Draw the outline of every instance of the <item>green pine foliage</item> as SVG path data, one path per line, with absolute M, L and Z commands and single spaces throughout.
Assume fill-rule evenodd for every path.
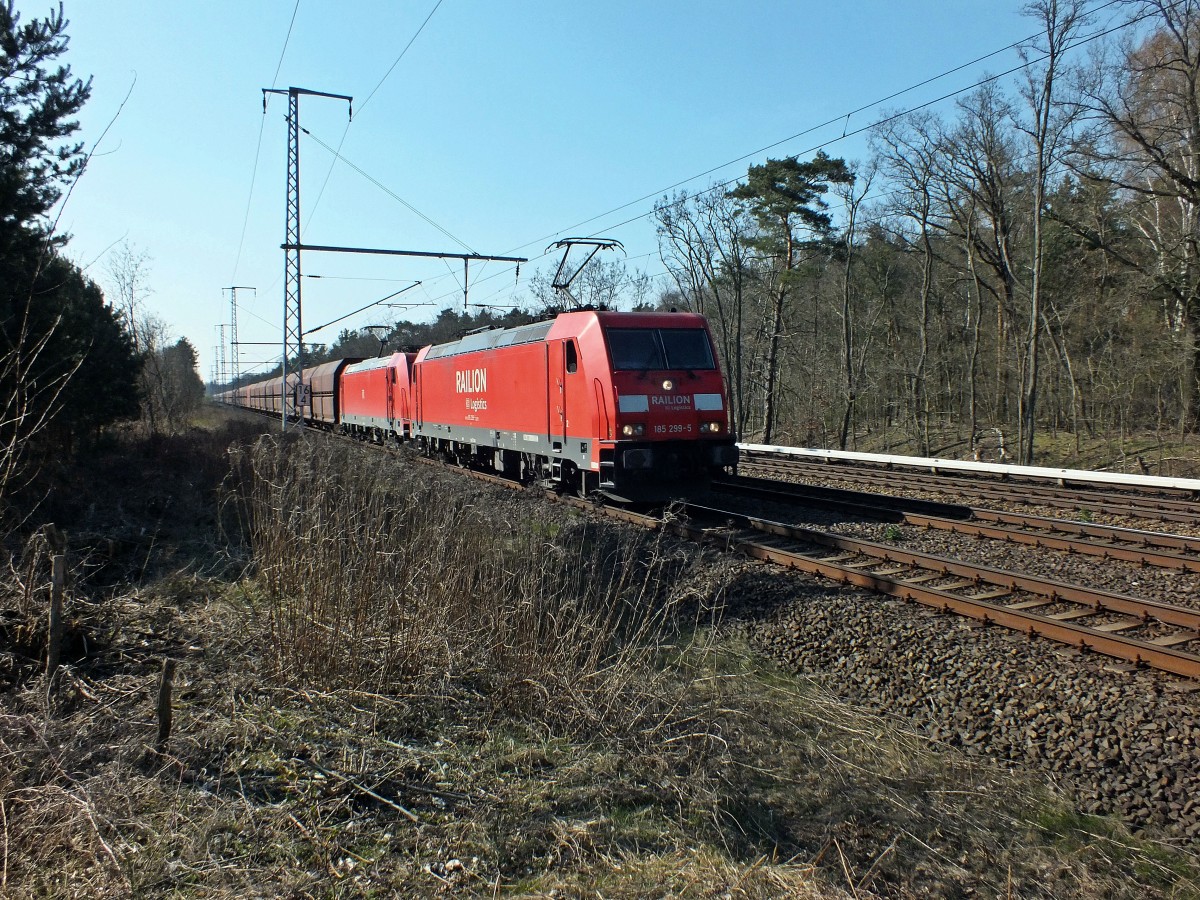
M 67 23 L 61 5 L 44 17 L 23 21 L 12 0 L 0 0 L 0 488 L 11 489 L 27 483 L 42 457 L 57 456 L 106 425 L 137 413 L 137 380 L 141 365 L 125 324 L 97 286 L 59 252 L 67 238 L 54 230 L 54 211 L 70 184 L 82 174 L 86 162 L 82 143 L 73 139 L 79 127 L 75 117 L 90 95 L 90 81 L 74 77 L 69 66 L 57 62 L 68 48 Z

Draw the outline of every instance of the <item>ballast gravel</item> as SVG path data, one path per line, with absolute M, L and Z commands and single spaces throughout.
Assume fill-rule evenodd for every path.
M 848 700 L 900 720 L 944 746 L 1045 775 L 1073 797 L 1079 812 L 1117 816 L 1137 831 L 1147 829 L 1193 846 L 1200 841 L 1200 719 L 1195 710 L 1200 695 L 1178 679 L 1121 670 L 1098 657 L 1061 649 L 1052 644 L 827 582 L 797 586 L 795 577 L 760 569 L 739 579 L 738 595 L 754 589 L 760 611 L 765 596 L 786 592 L 792 596 L 744 622 L 753 645 L 791 671 L 817 678 Z
M 1196 848 L 1200 840 L 1200 687 L 1185 680 L 1124 666 L 1094 654 L 1083 654 L 1056 644 L 827 581 L 749 564 L 735 593 L 752 598 L 754 611 L 743 620 L 753 645 L 791 671 L 817 678 L 849 701 L 900 720 L 944 746 L 1044 775 L 1072 797 L 1079 812 L 1116 816 L 1132 827 Z M 1196 577 L 920 529 L 844 520 L 818 513 L 756 507 L 758 514 L 955 558 L 1178 603 L 1180 593 L 1195 594 Z

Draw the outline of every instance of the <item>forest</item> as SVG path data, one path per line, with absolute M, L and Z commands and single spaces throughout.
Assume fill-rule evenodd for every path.
M 740 435 L 769 442 L 853 449 L 873 434 L 921 455 L 1000 444 L 1009 460 L 1034 463 L 1041 437 L 1152 434 L 1164 440 L 1193 436 L 1200 421 L 1200 354 L 1197 343 L 1200 284 L 1200 3 L 1186 2 L 1109 3 L 1089 13 L 1082 2 L 1043 0 L 1025 8 L 1037 35 L 1021 49 L 1025 68 L 1009 78 L 989 80 L 957 99 L 948 114 L 919 110 L 887 114 L 870 130 L 870 158 L 852 163 L 819 154 L 808 162 L 788 157 L 753 166 L 742 182 L 663 198 L 655 208 L 661 254 L 675 284 L 666 301 L 707 313 L 719 337 Z
M 132 253 L 127 245 L 112 256 L 109 271 L 113 285 L 108 295 L 69 254 L 69 236 L 58 227 L 65 202 L 85 172 L 89 160 L 76 117 L 91 95 L 91 79 L 78 78 L 60 58 L 68 51 L 68 22 L 61 6 L 41 18 L 24 19 L 12 0 L 0 0 L 0 524 L 0 535 L 22 519 L 21 509 L 46 493 L 40 478 L 45 469 L 70 460 L 81 447 L 93 446 L 106 430 L 136 422 L 145 434 L 158 435 L 177 432 L 204 399 L 204 386 L 196 370 L 197 352 L 186 338 L 170 339 L 165 323 L 141 311 L 146 256 Z

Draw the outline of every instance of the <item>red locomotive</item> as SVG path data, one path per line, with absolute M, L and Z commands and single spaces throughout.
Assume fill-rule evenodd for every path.
M 725 389 L 705 320 L 697 314 L 581 311 L 561 314 L 553 320 L 515 328 L 478 332 L 451 343 L 424 348 L 415 361 L 416 408 L 413 435 L 425 452 L 437 452 L 517 476 L 535 476 L 585 494 L 597 490 L 620 499 L 660 499 L 703 483 L 712 472 L 737 463 L 737 450 L 729 430 Z
M 399 441 L 408 440 L 411 433 L 412 409 L 411 372 L 416 353 L 396 353 L 390 356 L 366 360 L 346 367 L 342 374 L 340 389 L 341 405 L 340 431 L 381 443 L 390 438 Z
M 711 475 L 737 463 L 737 447 L 730 431 L 724 383 L 705 318 L 692 313 L 579 311 L 517 328 L 480 330 L 453 342 L 425 347 L 418 354 L 398 354 L 368 361 L 338 360 L 304 371 L 313 402 L 305 417 L 314 424 L 373 440 L 413 441 L 422 452 L 527 480 L 538 479 L 583 494 L 598 492 L 623 501 L 659 500 L 692 492 L 705 485 Z M 279 412 L 279 378 L 223 394 L 219 399 L 267 412 Z

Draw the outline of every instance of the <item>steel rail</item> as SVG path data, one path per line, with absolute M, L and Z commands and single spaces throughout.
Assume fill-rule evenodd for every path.
M 717 491 L 746 495 L 788 503 L 801 503 L 848 514 L 964 535 L 985 537 L 1001 541 L 1119 560 L 1185 572 L 1200 572 L 1200 538 L 991 510 L 942 504 L 941 508 L 954 512 L 954 516 L 930 514 L 921 510 L 939 508 L 939 504 L 902 498 L 865 494 L 847 490 L 782 482 L 770 485 L 750 483 L 745 479 L 716 482 Z
M 1200 679 L 1200 654 L 1175 648 L 1195 641 L 1200 648 L 1200 612 L 1144 599 L 1024 575 L 813 530 L 694 504 L 684 506 L 689 516 L 720 520 L 720 529 L 694 524 L 686 519 L 662 519 L 619 507 L 599 506 L 582 498 L 559 496 L 565 502 L 644 527 L 663 528 L 694 541 L 712 544 L 756 558 L 905 600 L 948 611 L 1114 658 L 1194 679 Z M 728 531 L 735 524 L 748 531 L 812 544 L 837 552 L 825 558 L 790 547 L 781 547 Z M 1163 637 L 1144 639 L 1119 633 L 1158 622 L 1181 630 Z M 1071 603 L 1079 609 L 1045 616 L 1031 610 L 1056 603 Z M 1074 620 L 1107 614 L 1124 617 L 1095 627 L 1079 624 Z M 1020 594 L 1031 594 L 1042 599 L 1005 605 L 991 601 Z M 954 577 L 960 580 L 937 588 L 923 582 Z M 848 554 L 868 558 L 868 563 L 847 563 Z M 903 570 L 911 577 L 896 578 Z M 979 593 L 964 595 L 967 588 Z
M 904 520 L 906 524 L 971 536 L 978 536 L 1031 546 L 1118 560 L 1183 572 L 1200 573 L 1200 541 L 1179 536 L 1105 526 L 1088 525 L 1041 517 L 1001 513 L 985 510 L 975 510 L 975 519 L 998 523 L 990 525 L 975 521 L 964 522 L 915 514 L 905 515 Z M 1164 542 L 1179 541 L 1174 547 L 1189 551 L 1192 555 L 1159 548 L 1172 543 L 1155 544 L 1160 539 Z
M 1200 679 L 1200 654 L 1178 649 L 1174 645 L 1200 641 L 1200 612 L 1127 596 L 1013 573 L 812 530 L 689 504 L 685 508 L 690 515 L 715 515 L 727 526 L 721 530 L 695 525 L 685 519 L 666 519 L 546 490 L 547 495 L 566 504 L 648 528 L 664 528 L 677 535 L 872 591 L 1048 639 L 1074 647 L 1189 678 Z M 836 553 L 826 558 L 728 533 L 728 525 L 739 520 L 747 529 L 777 538 L 806 541 Z M 1119 633 L 1140 628 L 1154 621 L 1183 630 L 1154 641 Z M 1071 603 L 1080 608 L 1058 617 L 1031 611 L 1055 603 Z M 1093 628 L 1070 620 L 1105 614 L 1125 617 Z M 462 470 L 482 481 L 520 487 L 507 479 L 466 469 Z M 990 601 L 1020 594 L 1033 595 L 1042 599 L 1006 605 Z M 933 580 L 958 577 L 959 582 L 941 588 L 921 583 L 932 575 Z M 847 562 L 842 555 L 855 554 L 871 560 L 868 564 Z M 894 578 L 896 565 L 902 565 L 910 577 Z M 964 588 L 980 593 L 963 595 Z
M 788 503 L 801 500 L 805 505 L 890 521 L 900 521 L 905 513 L 919 513 L 936 517 L 965 520 L 971 518 L 972 508 L 961 504 L 854 491 L 848 489 L 753 478 L 744 476 L 716 478 L 711 485 L 716 492 L 735 493 Z
M 723 537 L 716 530 L 677 523 L 667 525 L 676 531 L 730 547 L 751 556 L 907 600 L 958 613 L 1117 658 L 1191 678 L 1200 678 L 1200 654 L 1176 649 L 1179 644 L 1200 641 L 1200 612 L 1170 605 L 958 561 L 691 504 L 687 511 L 697 516 L 739 526 L 743 530 L 805 543 L 836 551 L 831 557 L 766 542 L 726 530 Z M 1121 634 L 1156 622 L 1177 627 L 1182 631 L 1150 640 Z M 1030 611 L 1056 603 L 1075 604 L 1078 609 L 1046 616 Z M 1074 620 L 1105 614 L 1125 617 L 1096 627 L 1079 624 Z M 1002 604 L 991 601 L 1030 593 L 1040 599 Z M 957 576 L 949 585 L 933 586 L 926 582 Z M 847 562 L 856 557 L 866 557 L 866 562 Z
M 661 518 L 558 493 L 547 488 L 544 493 L 571 505 L 649 528 L 664 528 L 680 536 L 908 601 L 968 616 L 988 624 L 998 624 L 1023 633 L 1046 637 L 1061 643 L 1190 678 L 1200 679 L 1200 654 L 1175 649 L 1179 645 L 1200 641 L 1200 612 L 1151 601 L 962 562 L 694 504 L 683 506 L 688 516 L 719 519 L 721 528 L 697 526 L 685 518 Z M 834 550 L 834 556 L 822 558 L 794 547 L 782 547 L 730 531 L 736 523 L 743 530 Z M 1157 622 L 1179 628 L 1180 632 L 1146 640 L 1119 633 Z M 525 486 L 506 478 L 442 463 L 484 482 L 522 490 Z M 1049 616 L 1029 611 L 1056 603 L 1074 603 L 1079 609 Z M 1093 627 L 1074 623 L 1077 619 L 1106 614 L 1126 617 Z M 1041 599 L 1002 605 L 990 601 L 1020 593 L 1033 594 Z M 925 583 L 955 576 L 959 580 L 937 587 Z M 963 596 L 964 589 L 981 590 L 986 583 L 994 588 Z M 863 557 L 865 562 L 846 562 L 853 557 Z M 894 578 L 904 572 L 910 577 Z

